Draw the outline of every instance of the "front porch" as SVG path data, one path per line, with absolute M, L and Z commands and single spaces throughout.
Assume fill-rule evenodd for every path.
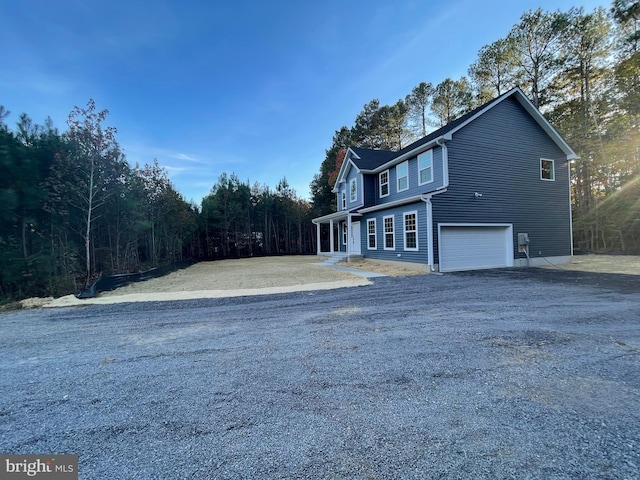
M 364 258 L 363 255 L 350 255 L 345 252 L 323 252 L 321 253 L 317 253 L 317 255 L 322 262 L 326 264 L 332 264 L 362 260 Z
M 328 259 L 335 262 L 354 260 L 363 258 L 360 241 L 360 222 L 352 220 L 361 216 L 360 214 L 341 211 L 313 219 L 312 222 L 316 225 L 317 233 L 317 255 Z

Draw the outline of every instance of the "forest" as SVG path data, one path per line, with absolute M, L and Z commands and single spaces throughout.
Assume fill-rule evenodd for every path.
M 99 110 L 91 99 L 85 108 L 75 107 L 68 116 L 68 131 L 60 133 L 48 119 L 44 125 L 37 125 L 25 114 L 21 115 L 13 131 L 1 120 L 10 113 L 0 106 L 0 288 L 0 298 L 5 301 L 32 296 L 62 295 L 83 290 L 103 274 L 137 272 L 186 260 L 214 259 L 256 255 L 307 253 L 313 251 L 315 232 L 309 220 L 309 202 L 299 199 L 284 177 L 273 190 L 267 186 L 242 182 L 233 174 L 222 173 L 200 205 L 187 202 L 173 186 L 166 171 L 154 160 L 152 164 L 130 166 L 116 140 L 116 129 L 106 125 L 108 110 Z
M 49 119 L 39 126 L 24 112 L 13 129 L 4 122 L 10 112 L 0 107 L 0 302 L 32 296 L 61 295 L 80 291 L 106 273 L 135 272 L 180 261 L 280 254 L 315 253 L 315 229 L 310 219 L 335 211 L 335 195 L 330 193 L 348 146 L 397 150 L 472 109 L 519 85 L 580 156 L 572 166 L 572 202 L 575 248 L 582 251 L 640 253 L 640 28 L 640 1 L 614 0 L 610 7 L 587 12 L 581 8 L 551 12 L 539 10 L 525 12 L 507 35 L 480 49 L 466 76 L 456 79 L 448 78 L 435 85 L 423 81 L 392 105 L 382 105 L 376 98 L 365 104 L 352 125 L 338 128 L 312 181 L 310 201 L 299 197 L 284 178 L 273 188 L 222 172 L 200 205 L 187 202 L 171 183 L 167 172 L 155 160 L 150 164 L 130 166 L 118 143 L 116 129 L 108 125 L 108 110 L 99 110 L 91 99 L 85 107 L 73 107 L 67 119 L 67 130 L 61 133 Z

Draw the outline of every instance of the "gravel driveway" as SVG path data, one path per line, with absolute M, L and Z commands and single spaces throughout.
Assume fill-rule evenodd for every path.
M 0 453 L 78 453 L 82 479 L 254 479 L 258 478 L 397 479 L 449 478 L 640 479 L 640 289 L 545 278 L 531 270 L 378 278 L 365 287 L 259 296 L 18 311 L 0 315 Z

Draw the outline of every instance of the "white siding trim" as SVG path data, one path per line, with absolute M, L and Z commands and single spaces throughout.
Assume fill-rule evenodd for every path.
M 349 147 L 344 157 L 343 163 L 339 171 L 336 179 L 336 183 L 332 191 L 335 192 L 337 191 L 338 185 L 345 183 L 346 178 L 348 175 L 348 169 L 352 167 L 355 168 L 359 173 L 359 169 L 351 159 L 351 155 L 357 158 L 361 158 L 353 152 Z
M 394 207 L 399 206 L 410 203 L 414 203 L 419 201 L 422 199 L 422 195 L 417 195 L 409 197 L 390 202 L 380 204 L 370 207 L 363 208 L 358 210 L 359 213 L 368 213 L 380 210 L 387 209 Z

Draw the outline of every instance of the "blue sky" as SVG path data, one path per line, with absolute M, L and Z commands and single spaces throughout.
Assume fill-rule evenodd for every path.
M 525 11 L 540 7 L 549 11 L 583 5 L 588 12 L 598 6 L 610 7 L 611 2 L 583 0 L 449 0 L 445 1 L 383 0 L 262 1 L 130 0 L 18 0 L 0 2 L 0 48 L 2 64 L 0 71 L 0 103 L 12 112 L 7 123 L 14 125 L 20 113 L 26 112 L 39 124 L 49 115 L 60 130 L 67 130 L 66 117 L 75 105 L 85 106 L 90 97 L 110 113 L 107 124 L 118 128 L 117 138 L 130 163 L 151 163 L 155 158 L 167 170 L 174 185 L 185 198 L 200 203 L 222 172 L 235 172 L 241 180 L 274 186 L 285 176 L 301 198 L 309 197 L 309 184 L 318 170 L 335 131 L 343 125 L 351 126 L 364 104 L 377 97 L 383 105 L 394 103 L 422 81 L 436 84 L 448 77 L 459 78 L 476 58 L 479 48 L 505 35 Z

